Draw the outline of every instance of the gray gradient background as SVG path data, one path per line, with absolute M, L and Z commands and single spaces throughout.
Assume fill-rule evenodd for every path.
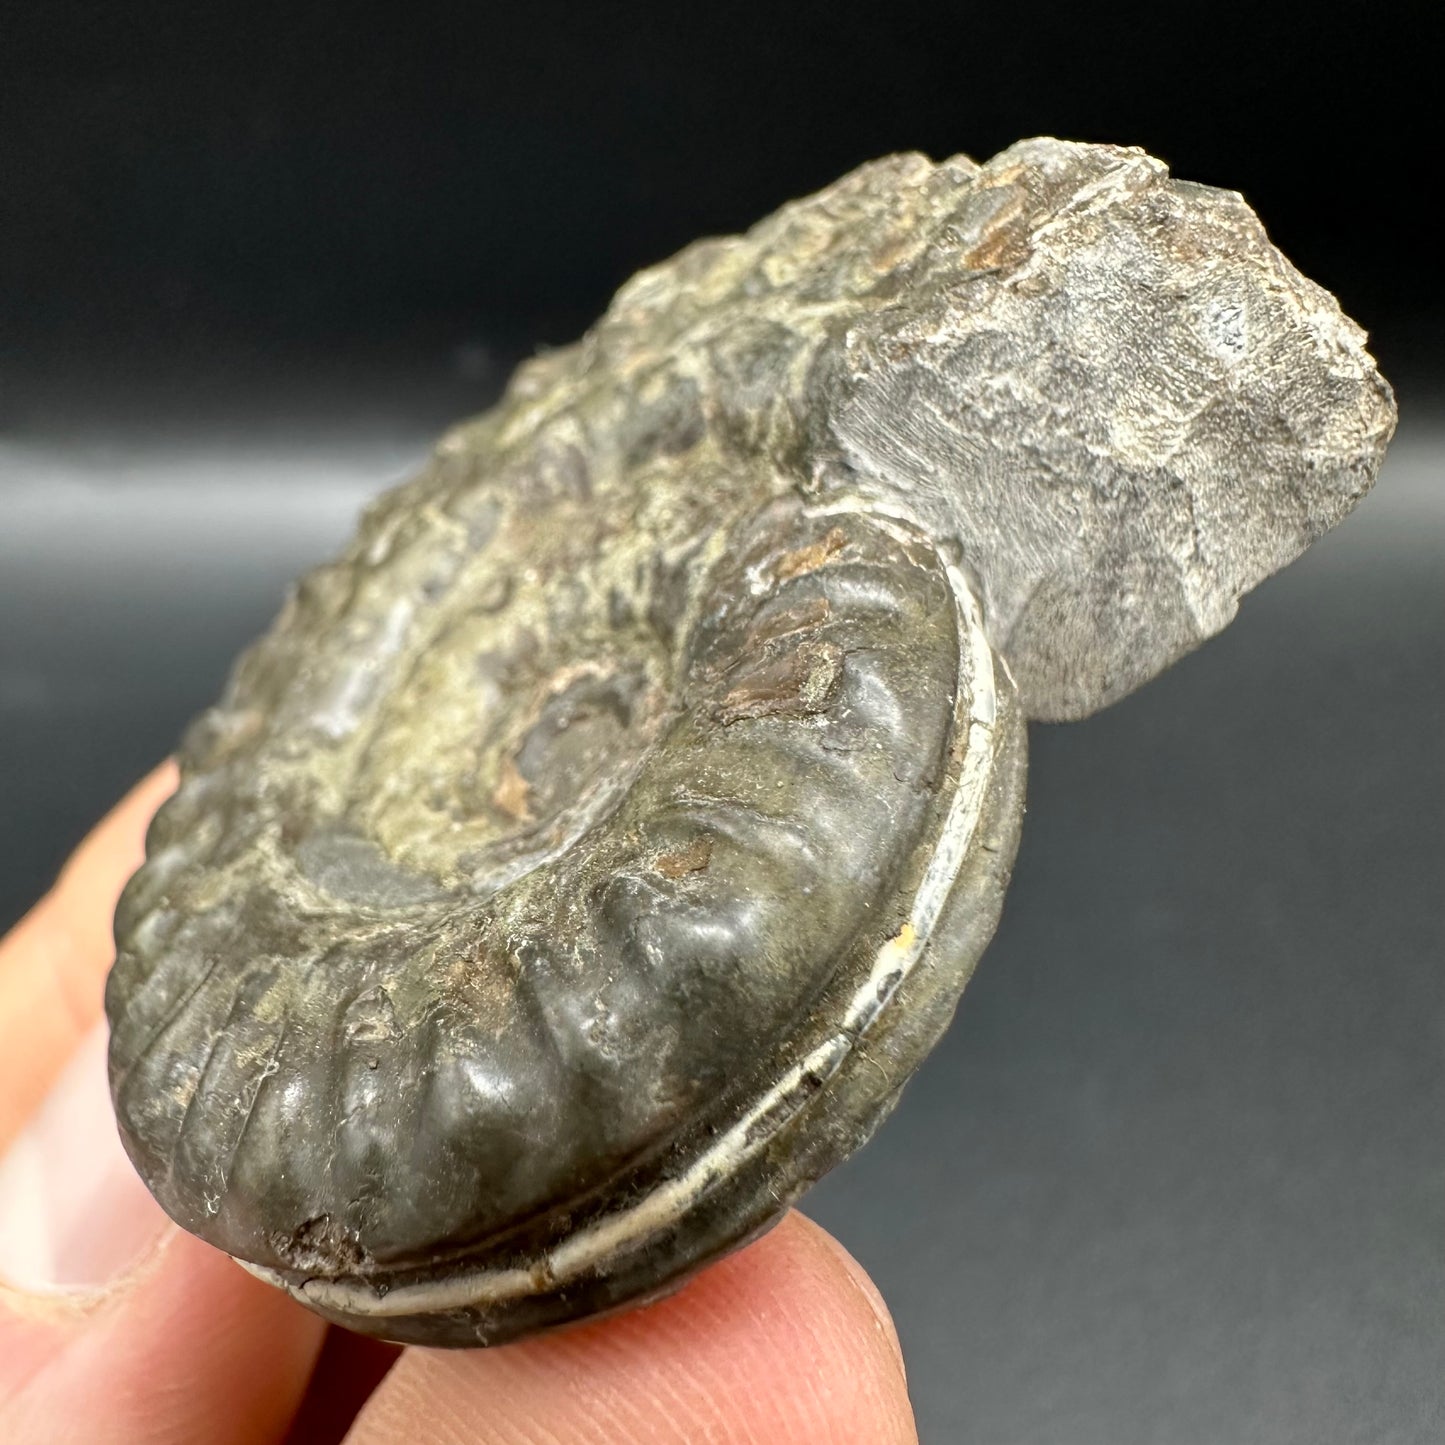
M 1134 697 L 1084 724 L 1032 729 L 1029 813 L 1007 912 L 950 1032 L 874 1143 L 812 1193 L 806 1206 L 871 1269 L 896 1314 L 924 1442 L 1000 1445 L 1262 1442 L 1438 1442 L 1445 1437 L 1445 1055 L 1442 960 L 1445 438 L 1425 401 L 1407 416 L 1377 490 L 1343 528 L 1249 598 L 1232 628 Z M 465 352 L 437 386 L 424 377 L 275 391 L 187 429 L 106 423 L 101 400 L 0 439 L 0 927 L 18 917 L 92 819 L 168 750 L 187 718 L 217 692 L 232 654 L 270 619 L 290 578 L 341 544 L 363 499 L 418 461 L 443 419 L 484 398 L 486 359 Z

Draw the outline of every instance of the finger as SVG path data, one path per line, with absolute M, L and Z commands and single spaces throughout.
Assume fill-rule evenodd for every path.
M 204 1440 L 219 1445 L 264 1445 L 282 1438 L 308 1380 L 322 1333 L 320 1322 L 285 1297 L 247 1275 L 222 1254 L 171 1227 L 142 1262 L 114 1284 L 70 1298 L 51 1298 L 0 1287 L 0 1437 L 15 1444 L 106 1441 L 108 1445 L 157 1445 Z
M 420 1437 L 441 1445 L 689 1445 L 700 1440 L 720 1445 L 898 1445 L 917 1441 L 896 1336 L 877 1292 L 840 1245 L 801 1215 L 791 1214 L 763 1240 L 710 1268 L 677 1295 L 651 1307 L 493 1351 L 453 1353 L 415 1349 L 405 1352 L 360 1415 L 346 1445 L 394 1445 Z
M 175 782 L 168 766 L 151 775 L 89 836 L 46 897 L 0 947 L 0 1254 L 0 1439 L 19 1441 L 265 1441 L 279 1439 L 304 1387 L 324 1330 L 320 1322 L 210 1248 L 177 1231 L 154 1204 L 129 1165 L 116 1135 L 105 1071 L 105 1029 L 99 1018 L 103 980 L 111 956 L 109 920 L 123 882 L 140 858 L 145 824 Z M 79 1048 L 70 1047 L 94 1019 Z
M 48 892 L 0 943 L 0 1149 L 33 1113 L 84 1035 L 101 1015 L 104 978 L 114 954 L 110 922 L 121 888 L 143 858 L 145 829 L 156 808 L 176 788 L 176 765 L 168 761 L 150 773 L 82 843 Z
M 335 1326 L 330 1327 L 303 1399 L 286 1435 L 286 1445 L 339 1445 L 356 1416 L 402 1352 L 402 1347 L 369 1338 Z

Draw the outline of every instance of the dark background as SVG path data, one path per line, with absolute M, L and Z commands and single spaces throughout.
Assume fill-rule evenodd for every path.
M 1294 263 L 1342 297 L 1400 392 L 1403 428 L 1376 492 L 1345 527 L 1249 600 L 1231 630 L 1140 694 L 1084 725 L 1033 730 L 1030 819 L 1006 918 L 952 1031 L 877 1141 L 812 1195 L 812 1208 L 874 1271 L 897 1314 L 925 1442 L 1437 1442 L 1445 1437 L 1445 1230 L 1441 743 L 1445 688 L 1439 251 L 1438 19 L 1425 4 L 664 5 L 251 3 L 246 6 L 35 2 L 0 5 L 0 927 L 17 917 L 85 829 L 217 690 L 233 651 L 265 624 L 290 576 L 340 545 L 364 496 L 406 472 L 442 425 L 487 403 L 519 355 L 575 337 L 628 274 L 703 233 L 734 230 L 872 156 L 902 147 L 982 157 L 1037 132 L 1144 145 L 1185 177 L 1242 189 Z
M 457 346 L 509 351 L 571 340 L 630 272 L 705 233 L 732 231 L 878 153 L 907 148 L 984 158 L 1021 136 L 1040 133 L 1143 145 L 1189 178 L 1243 190 L 1296 264 L 1337 292 L 1398 368 L 1430 361 L 1442 319 L 1437 232 L 1428 220 L 1438 187 L 1438 88 L 1427 72 L 1445 37 L 1432 5 L 1115 0 L 1100 4 L 793 4 L 617 5 L 456 3 L 350 4 L 271 0 L 234 4 L 11 2 L 0 20 L 0 339 L 9 365 L 112 386 L 116 352 L 186 374 L 225 363 L 269 372 L 299 348 L 331 355 L 341 346 L 418 360 Z

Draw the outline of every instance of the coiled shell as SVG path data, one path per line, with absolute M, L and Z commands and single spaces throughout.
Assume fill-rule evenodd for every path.
M 866 1139 L 944 1026 L 998 918 L 1022 811 L 1025 717 L 1076 717 L 1130 690 L 1228 620 L 1239 595 L 1344 514 L 1374 479 L 1394 412 L 1357 329 L 1277 256 L 1238 197 L 1181 184 L 1139 152 L 1038 140 L 990 162 L 884 159 L 737 238 L 702 243 L 633 280 L 582 343 L 522 367 L 498 408 L 446 438 L 423 474 L 374 505 L 344 558 L 309 575 L 182 745 L 182 787 L 160 813 L 117 915 L 118 958 L 107 992 L 116 1115 L 136 1167 L 171 1216 L 335 1321 L 397 1340 L 485 1344 L 653 1296 L 768 1225 L 818 1176 Z

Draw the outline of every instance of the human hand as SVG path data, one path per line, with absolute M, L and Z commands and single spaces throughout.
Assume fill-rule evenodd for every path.
M 881 1297 L 856 1262 L 821 1229 L 794 1212 L 764 1239 L 706 1270 L 670 1300 L 493 1351 L 449 1352 L 384 1346 L 327 1326 L 280 1292 L 248 1275 L 224 1255 L 170 1224 L 135 1176 L 119 1145 L 106 1087 L 102 986 L 113 952 L 109 921 L 122 884 L 141 859 L 145 824 L 177 782 L 173 764 L 148 776 L 81 845 L 50 892 L 0 944 L 0 1438 L 17 1445 L 172 1443 L 389 1445 L 420 1440 L 456 1445 L 769 1445 L 889 1445 L 916 1440 L 897 1339 Z

